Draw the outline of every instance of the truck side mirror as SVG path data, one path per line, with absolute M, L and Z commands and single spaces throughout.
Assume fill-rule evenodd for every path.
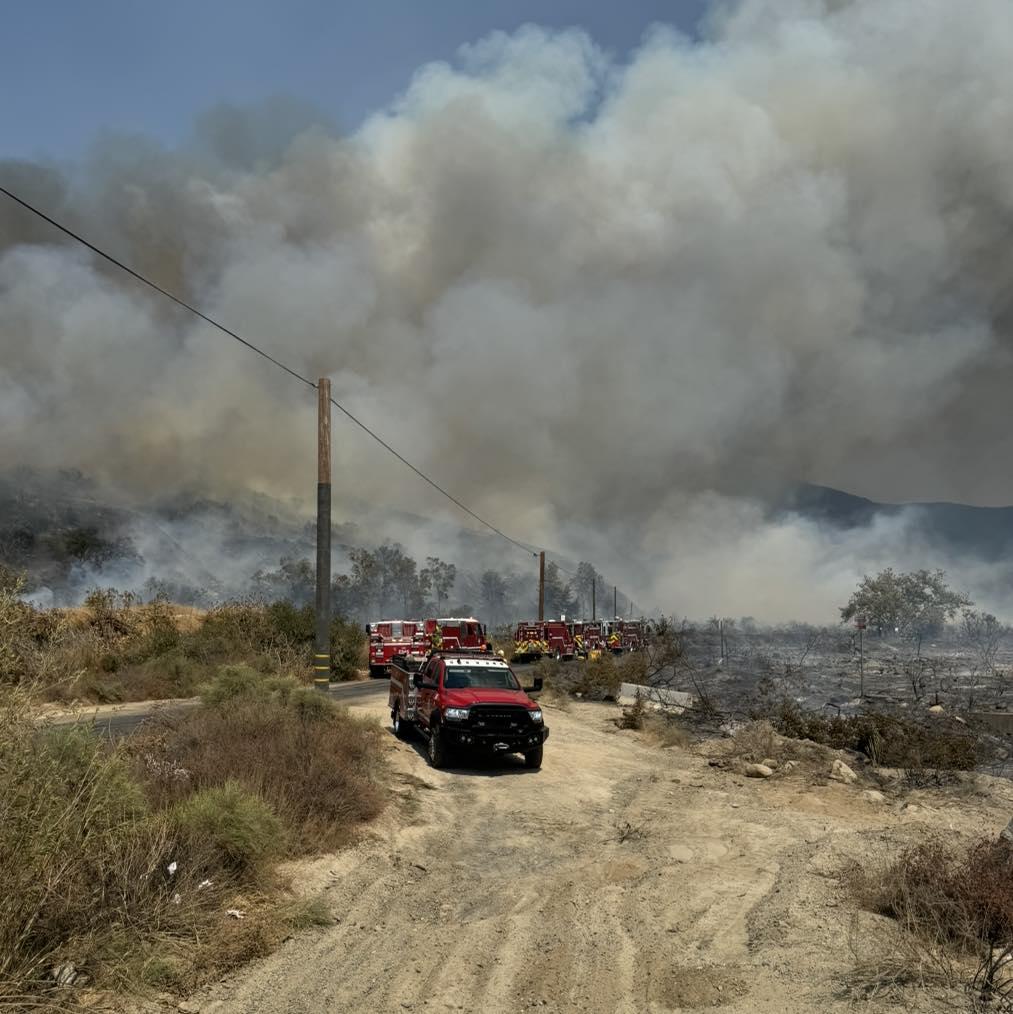
M 417 689 L 421 689 L 423 686 L 423 674 L 420 672 L 416 672 L 418 673 L 413 674 L 412 681 L 413 686 Z
M 536 676 L 533 681 L 533 685 L 530 687 L 524 688 L 526 693 L 536 693 L 542 691 L 543 687 L 543 678 L 540 676 Z

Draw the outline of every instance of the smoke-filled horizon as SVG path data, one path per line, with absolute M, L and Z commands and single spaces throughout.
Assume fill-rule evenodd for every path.
M 910 540 L 868 531 L 847 541 L 812 524 L 771 524 L 751 498 L 798 479 L 821 482 L 883 499 L 1013 503 L 1013 479 L 1000 467 L 1010 438 L 1001 413 L 1013 372 L 1008 350 L 1013 89 L 1013 12 L 1001 1 L 745 0 L 714 16 L 709 36 L 699 43 L 659 26 L 626 62 L 616 62 L 581 31 L 495 34 L 461 50 L 457 62 L 421 67 L 408 90 L 347 138 L 311 126 L 286 137 L 284 109 L 209 112 L 186 148 L 170 152 L 143 138 L 107 138 L 77 167 L 0 163 L 0 179 L 308 376 L 331 376 L 336 397 L 471 507 L 522 540 L 551 546 L 617 575 L 637 600 L 666 611 L 810 618 L 842 600 L 855 573 L 892 563 Z M 285 498 L 313 493 L 313 393 L 69 244 L 17 208 L 0 206 L 0 418 L 4 466 L 74 467 L 143 498 L 181 487 L 223 495 L 249 489 Z M 450 517 L 438 497 L 338 415 L 335 420 L 335 480 L 369 503 Z

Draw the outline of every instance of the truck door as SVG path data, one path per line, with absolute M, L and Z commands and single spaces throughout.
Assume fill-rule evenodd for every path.
M 442 660 L 437 658 L 430 658 L 422 671 L 424 686 L 418 690 L 417 707 L 420 723 L 424 726 L 428 727 L 431 714 L 436 706 L 438 699 L 438 687 Z

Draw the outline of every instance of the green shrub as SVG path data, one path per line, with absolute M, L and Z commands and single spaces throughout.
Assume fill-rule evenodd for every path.
M 368 664 L 367 653 L 367 639 L 364 630 L 358 624 L 336 617 L 332 621 L 330 629 L 331 647 L 331 672 L 338 681 L 357 678 L 360 669 L 366 668 Z
M 337 704 L 327 695 L 312 687 L 297 686 L 285 695 L 285 703 L 298 717 L 303 722 L 317 722 L 332 718 L 339 709 Z
M 171 816 L 183 835 L 198 845 L 208 845 L 221 866 L 241 874 L 256 870 L 268 860 L 280 854 L 284 849 L 285 838 L 281 822 L 266 802 L 236 781 L 230 780 L 221 785 L 198 790 L 174 806 Z
M 238 699 L 251 700 L 267 700 L 271 695 L 271 689 L 264 675 L 247 665 L 231 665 L 222 667 L 212 681 L 201 688 L 201 698 L 203 703 L 211 707 L 220 707 Z
M 581 693 L 583 697 L 594 700 L 609 700 L 617 697 L 623 676 L 620 665 L 611 653 L 602 653 L 599 658 L 587 660 L 583 665 L 581 673 L 573 687 L 573 691 Z
M 298 607 L 287 601 L 278 601 L 266 606 L 266 618 L 273 629 L 274 636 L 294 648 L 303 648 L 312 645 L 315 634 L 315 614 L 312 606 Z

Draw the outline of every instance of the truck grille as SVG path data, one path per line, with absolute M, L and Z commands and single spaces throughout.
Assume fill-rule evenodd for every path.
M 517 706 L 504 706 L 481 705 L 470 707 L 470 724 L 475 730 L 500 733 L 511 733 L 527 731 L 531 729 L 532 725 L 527 709 Z

